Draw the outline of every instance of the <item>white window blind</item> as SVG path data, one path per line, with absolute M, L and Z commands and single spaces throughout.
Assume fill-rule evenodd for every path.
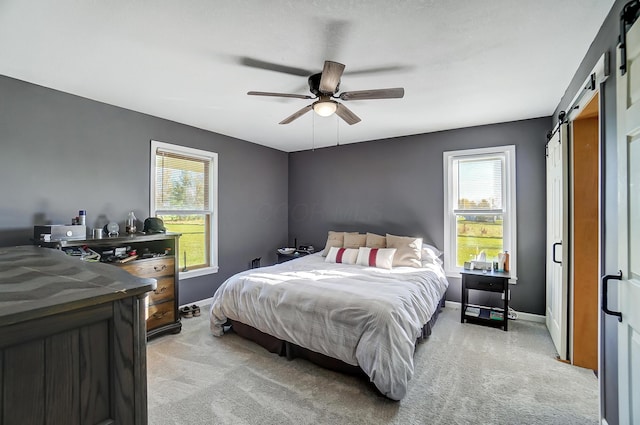
M 155 191 L 156 195 L 155 206 L 156 212 L 169 211 L 186 211 L 205 212 L 210 210 L 209 193 L 209 160 L 165 151 L 158 149 L 156 153 L 156 184 Z
M 463 158 L 456 160 L 457 170 L 457 211 L 464 212 L 472 211 L 485 212 L 502 212 L 503 186 L 504 154 L 494 158 L 488 157 L 469 158 L 467 160 Z

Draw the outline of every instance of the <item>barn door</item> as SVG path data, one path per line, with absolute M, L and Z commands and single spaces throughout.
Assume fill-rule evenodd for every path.
M 618 49 L 618 66 L 624 65 L 625 72 L 617 78 L 617 95 L 618 206 L 618 259 L 620 271 L 615 280 L 609 280 L 610 285 L 614 283 L 619 285 L 618 307 L 619 311 L 618 338 L 619 424 L 640 424 L 640 24 L 637 20 L 628 30 L 625 43 L 623 34 L 622 43 L 626 48 L 626 61 L 622 61 L 622 51 Z
M 547 282 L 546 295 L 546 324 L 561 360 L 567 360 L 568 347 L 567 342 L 568 317 L 567 313 L 568 297 L 568 281 L 565 275 L 566 265 L 563 265 L 563 258 L 569 258 L 562 253 L 568 241 L 563 241 L 565 230 L 565 217 L 567 213 L 566 196 L 567 168 L 565 163 L 567 159 L 567 124 L 562 124 L 559 129 L 549 141 L 547 147 L 547 235 L 546 278 Z

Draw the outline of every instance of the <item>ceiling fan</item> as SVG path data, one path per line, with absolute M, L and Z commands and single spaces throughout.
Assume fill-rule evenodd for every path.
M 358 123 L 362 120 L 345 106 L 332 99 L 339 99 L 343 101 L 356 100 L 402 98 L 404 94 L 404 88 L 394 88 L 352 91 L 343 92 L 338 95 L 340 80 L 345 68 L 344 64 L 331 61 L 325 61 L 323 71 L 308 77 L 309 90 L 315 96 L 295 94 L 252 91 L 248 91 L 247 95 L 268 96 L 307 99 L 318 99 L 314 102 L 306 106 L 283 120 L 278 124 L 288 124 L 313 109 L 319 116 L 329 116 L 334 113 L 350 125 Z

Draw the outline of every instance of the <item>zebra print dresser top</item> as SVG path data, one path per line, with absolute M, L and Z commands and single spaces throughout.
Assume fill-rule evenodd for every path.
M 86 262 L 70 256 L 59 250 L 32 246 L 0 247 L 0 327 L 66 311 L 90 306 L 135 295 L 142 295 L 156 287 L 155 279 L 135 277 L 118 268 L 105 264 Z

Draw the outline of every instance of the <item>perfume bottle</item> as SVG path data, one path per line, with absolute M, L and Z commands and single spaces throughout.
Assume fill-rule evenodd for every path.
M 137 220 L 135 216 L 133 211 L 131 211 L 128 215 L 126 222 L 126 233 L 130 235 L 134 235 L 136 233 L 137 229 L 136 224 Z

